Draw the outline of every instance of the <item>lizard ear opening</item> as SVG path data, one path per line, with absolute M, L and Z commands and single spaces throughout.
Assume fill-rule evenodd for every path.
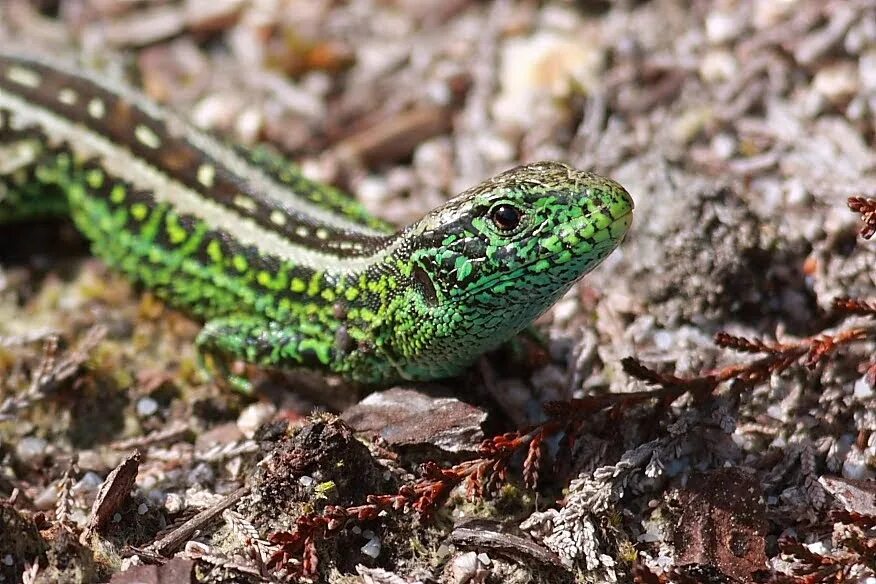
M 419 264 L 415 264 L 412 274 L 417 288 L 420 292 L 428 305 L 433 306 L 437 305 L 438 301 L 437 293 L 434 284 L 425 269 Z

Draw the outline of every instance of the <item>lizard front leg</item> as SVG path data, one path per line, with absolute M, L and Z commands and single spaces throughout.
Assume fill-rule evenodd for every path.
M 244 378 L 230 373 L 227 366 L 230 361 L 237 359 L 256 365 L 283 368 L 306 367 L 330 367 L 335 354 L 334 340 L 326 337 L 324 329 L 308 323 L 293 325 L 271 321 L 261 318 L 241 315 L 219 318 L 208 321 L 197 337 L 196 342 L 201 357 L 211 356 L 223 376 L 237 389 L 247 393 L 251 392 L 251 384 Z

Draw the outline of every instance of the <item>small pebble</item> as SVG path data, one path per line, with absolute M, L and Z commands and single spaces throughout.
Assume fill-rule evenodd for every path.
M 861 55 L 858 64 L 858 72 L 860 81 L 863 89 L 869 92 L 876 92 L 876 48 L 874 48 Z
M 789 13 L 797 4 L 797 0 L 755 0 L 754 9 L 752 15 L 752 23 L 756 29 L 761 30 L 776 25 L 786 18 Z
M 712 122 L 715 116 L 714 111 L 706 105 L 693 107 L 683 112 L 672 124 L 672 135 L 680 144 L 685 145 L 692 141 L 708 124 Z
M 701 61 L 699 71 L 700 76 L 706 83 L 713 83 L 722 82 L 732 78 L 738 73 L 738 62 L 735 57 L 729 50 L 723 49 L 716 49 L 708 52 Z
M 598 84 L 605 62 L 604 50 L 598 42 L 590 43 L 582 42 L 576 33 L 541 32 L 525 38 L 517 37 L 509 39 L 502 48 L 499 78 L 501 93 L 495 101 L 492 112 L 499 126 L 518 126 L 522 128 L 530 128 L 539 121 L 531 114 L 537 105 L 552 99 L 568 97 L 574 93 L 586 93 Z
M 812 86 L 817 92 L 833 102 L 846 99 L 857 92 L 859 88 L 858 69 L 852 62 L 840 62 L 822 67 L 815 75 Z
M 239 476 L 241 471 L 243 467 L 243 461 L 242 457 L 238 456 L 233 458 L 226 463 L 224 467 L 226 471 L 230 477 L 235 478 Z
M 215 473 L 210 465 L 202 462 L 196 465 L 187 475 L 187 480 L 189 484 L 193 484 L 208 485 L 213 483 L 215 479 Z
M 271 419 L 276 412 L 276 407 L 269 403 L 265 402 L 257 402 L 244 408 L 237 420 L 237 425 L 242 434 L 248 438 L 253 438 L 258 428 Z
M 158 489 L 151 489 L 149 490 L 141 491 L 148 504 L 153 507 L 161 507 L 165 505 L 168 495 L 164 490 Z
M 452 180 L 454 172 L 452 147 L 449 141 L 445 139 L 434 139 L 425 142 L 415 149 L 413 160 L 417 179 L 427 185 L 434 188 L 446 188 Z
M 381 540 L 377 537 L 372 537 L 361 549 L 362 553 L 372 558 L 376 558 L 379 556 L 381 549 Z
M 138 566 L 143 565 L 143 563 L 139 556 L 135 555 L 127 558 L 123 558 L 121 563 L 120 570 L 122 573 L 134 567 Z
M 235 98 L 220 94 L 211 94 L 203 99 L 194 106 L 189 117 L 192 122 L 198 127 L 203 128 L 230 127 L 241 106 Z
M 239 114 L 235 123 L 235 134 L 244 144 L 252 144 L 257 141 L 264 126 L 264 116 L 258 105 L 247 108 Z
M 720 44 L 730 41 L 739 36 L 745 24 L 743 20 L 735 15 L 730 13 L 716 10 L 710 13 L 706 19 L 706 35 L 709 41 L 713 44 Z
M 170 514 L 175 514 L 181 512 L 185 507 L 185 500 L 178 494 L 172 493 L 168 493 L 164 503 L 165 510 Z
M 103 479 L 97 473 L 89 471 L 84 474 L 81 479 L 74 484 L 71 490 L 74 495 L 78 496 L 94 494 L 96 493 L 103 481 Z
M 672 348 L 674 339 L 671 332 L 662 330 L 654 332 L 653 341 L 656 348 L 662 351 L 666 351 Z
M 714 153 L 723 160 L 729 160 L 737 150 L 737 140 L 731 135 L 727 133 L 719 133 L 712 139 L 711 148 Z
M 794 177 L 785 181 L 785 197 L 786 201 L 789 206 L 797 206 L 810 205 L 812 202 L 812 198 L 804 182 L 798 178 Z
M 43 511 L 54 508 L 55 505 L 58 499 L 58 493 L 55 485 L 49 485 L 41 491 L 38 494 L 34 499 L 34 507 L 38 510 Z
M 186 21 L 189 29 L 200 33 L 220 31 L 233 25 L 245 0 L 186 0 L 184 5 Z
M 830 553 L 830 551 L 824 543 L 824 542 L 819 541 L 811 543 L 807 544 L 804 544 L 806 548 L 808 548 L 810 552 L 821 555 L 825 555 Z
M 387 181 L 382 177 L 374 175 L 370 175 L 360 180 L 355 190 L 359 198 L 364 204 L 370 208 L 379 209 L 378 205 L 386 201 L 391 194 Z
M 453 558 L 449 568 L 450 576 L 450 581 L 456 584 L 465 584 L 471 581 L 480 575 L 484 568 L 480 561 L 477 553 L 473 551 L 460 554 Z
M 48 444 L 47 441 L 38 437 L 31 436 L 20 439 L 15 448 L 17 458 L 24 464 L 30 466 L 36 466 L 44 459 L 47 453 Z
M 874 472 L 869 468 L 868 461 L 868 456 L 858 448 L 853 446 L 846 457 L 842 467 L 842 476 L 847 479 L 864 480 L 868 480 L 874 478 Z
M 138 507 L 137 511 L 139 515 L 144 515 L 148 512 L 149 508 L 147 504 L 143 503 L 141 503 Z
M 150 397 L 145 397 L 138 400 L 136 406 L 137 415 L 142 418 L 151 416 L 157 412 L 159 408 L 158 402 L 154 399 Z
M 552 310 L 553 317 L 556 324 L 561 325 L 570 321 L 579 311 L 579 304 L 576 298 L 572 296 L 567 296 L 555 305 Z
M 410 191 L 417 185 L 416 177 L 414 173 L 410 168 L 398 166 L 390 169 L 386 174 L 386 178 L 388 186 L 391 191 L 396 193 Z
M 302 77 L 300 84 L 302 88 L 308 93 L 322 97 L 326 96 L 333 89 L 333 82 L 331 76 L 322 71 L 311 71 Z
M 854 386 L 854 397 L 861 399 L 866 399 L 871 397 L 875 394 L 873 388 L 866 379 L 866 377 L 860 377 L 856 382 Z
M 478 136 L 477 144 L 480 151 L 486 159 L 495 164 L 507 163 L 513 160 L 516 154 L 516 147 L 504 138 L 494 135 L 488 132 L 485 132 Z

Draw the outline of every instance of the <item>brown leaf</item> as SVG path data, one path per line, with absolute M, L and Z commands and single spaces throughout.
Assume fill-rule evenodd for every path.
M 83 536 L 86 538 L 96 531 L 100 531 L 129 496 L 137 475 L 141 456 L 139 452 L 129 456 L 110 473 L 102 484 L 92 507 L 92 511 Z
M 850 197 L 848 200 L 848 205 L 851 210 L 861 215 L 863 223 L 859 231 L 860 236 L 865 239 L 870 239 L 876 232 L 876 199 L 861 197 Z

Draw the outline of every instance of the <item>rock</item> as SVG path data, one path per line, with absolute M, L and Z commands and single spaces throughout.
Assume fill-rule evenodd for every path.
M 114 574 L 109 584 L 190 584 L 195 563 L 191 560 L 180 558 L 174 558 L 161 565 L 143 565 L 134 567 L 125 571 Z
M 15 453 L 21 463 L 31 467 L 36 467 L 42 464 L 46 459 L 48 452 L 48 442 L 42 438 L 30 436 L 19 440 L 15 447 Z
M 839 102 L 849 99 L 859 91 L 858 68 L 856 62 L 846 61 L 823 66 L 816 74 L 813 80 L 813 89 L 832 102 Z
M 727 576 L 745 581 L 752 581 L 752 574 L 767 567 L 766 541 L 769 525 L 766 519 L 766 509 L 761 497 L 762 487 L 755 477 L 737 468 L 723 468 L 692 476 L 685 490 L 678 491 L 677 498 L 681 510 L 675 529 L 674 538 L 676 566 L 691 564 L 716 569 Z
M 237 423 L 238 428 L 243 435 L 250 439 L 254 437 L 258 428 L 271 419 L 276 412 L 276 408 L 272 404 L 265 402 L 258 402 L 248 406 L 243 410 L 238 418 Z
M 876 516 L 876 481 L 850 479 L 839 477 L 823 476 L 819 478 L 819 482 L 847 511 L 868 516 Z
M 484 411 L 454 398 L 435 397 L 411 389 L 395 388 L 389 390 L 371 394 L 359 403 L 343 412 L 341 416 L 356 432 L 364 434 L 377 434 L 392 446 L 433 446 L 445 451 L 455 453 L 474 450 L 483 438 L 481 426 L 487 415 Z
M 546 99 L 565 98 L 575 92 L 585 92 L 596 86 L 604 65 L 604 55 L 599 43 L 582 43 L 576 35 L 551 32 L 543 32 L 524 38 L 515 38 L 507 41 L 502 49 L 500 78 L 501 94 L 496 100 L 494 114 L 499 124 L 514 124 L 524 128 L 531 127 L 536 121 L 531 114 L 536 103 Z
M 457 555 L 452 559 L 448 569 L 449 582 L 456 584 L 471 584 L 484 582 L 489 574 L 488 568 L 482 564 L 476 552 L 472 551 Z

